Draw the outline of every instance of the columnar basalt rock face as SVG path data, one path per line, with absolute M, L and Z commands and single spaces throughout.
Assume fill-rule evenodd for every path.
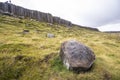
M 33 10 L 31 10 L 18 6 L 15 5 L 7 2 L 3 3 L 4 2 L 0 2 L 0 13 L 6 15 L 17 17 L 24 18 L 34 19 L 38 21 L 46 22 L 54 24 L 58 24 L 68 26 L 66 27 L 77 26 L 82 27 L 82 26 L 74 24 L 67 20 L 63 19 L 59 17 L 53 16 L 52 15 L 48 13 L 44 13 L 39 11 Z M 90 29 L 90 30 L 99 31 L 99 30 L 95 28 L 85 27 L 83 25 L 83 28 Z
M 21 17 L 33 19 L 37 19 L 36 20 L 50 23 L 55 23 L 68 26 L 71 26 L 73 24 L 69 21 L 65 20 L 58 17 L 54 17 L 50 14 L 48 13 L 44 13 L 39 11 L 31 10 L 18 6 L 15 5 L 10 3 L 4 2 L 6 3 L 0 2 L 0 13 L 5 14 L 6 13 L 12 16 Z
M 89 48 L 83 44 L 75 40 L 68 40 L 70 41 L 63 42 L 61 46 L 60 53 L 61 60 L 62 60 L 64 64 L 67 68 L 68 69 L 78 71 L 85 71 L 91 68 L 91 66 L 92 66 L 95 59 L 95 56 L 93 51 Z
M 60 24 L 60 18 L 58 17 L 53 17 L 53 22 L 56 23 Z

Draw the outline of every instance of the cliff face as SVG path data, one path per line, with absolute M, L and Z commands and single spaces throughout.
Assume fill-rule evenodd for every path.
M 3 14 L 14 16 L 25 18 L 35 19 L 35 20 L 51 23 L 55 23 L 68 26 L 72 26 L 72 23 L 69 21 L 62 19 L 58 17 L 55 17 L 48 13 L 44 13 L 39 11 L 31 10 L 18 6 L 15 5 L 10 3 L 4 2 L 6 3 L 0 2 L 0 13 Z
M 6 3 L 0 2 L 0 13 L 3 14 L 11 16 L 19 17 L 23 18 L 27 18 L 34 19 L 39 21 L 51 23 L 55 24 L 56 23 L 62 25 L 69 26 L 73 26 L 71 25 L 76 26 L 78 26 L 82 28 L 90 29 L 91 30 L 97 31 L 99 30 L 95 28 L 85 27 L 71 23 L 70 21 L 63 19 L 59 18 L 61 17 L 52 16 L 52 15 L 48 13 L 44 13 L 39 11 L 34 10 L 30 10 L 19 6 L 17 6 L 13 4 L 5 2 Z

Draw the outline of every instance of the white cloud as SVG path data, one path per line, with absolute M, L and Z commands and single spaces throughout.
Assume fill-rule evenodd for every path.
M 101 31 L 120 31 L 120 23 L 115 23 L 117 24 L 108 24 L 97 28 Z

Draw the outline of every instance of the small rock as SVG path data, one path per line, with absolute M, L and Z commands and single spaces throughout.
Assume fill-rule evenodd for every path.
M 47 37 L 50 38 L 54 38 L 55 36 L 55 35 L 51 33 L 47 33 Z
M 26 17 L 23 16 L 19 16 L 20 19 L 24 19 Z
M 92 66 L 95 59 L 95 56 L 93 51 L 89 48 L 83 44 L 75 40 L 68 40 L 70 41 L 63 42 L 61 46 L 60 55 L 62 61 L 67 68 L 67 69 L 77 71 L 85 71 L 91 68 L 91 66 Z
M 16 60 L 20 60 L 24 58 L 24 56 L 22 55 L 18 55 L 13 58 Z
M 12 16 L 12 14 L 8 12 L 4 12 L 3 14 L 5 15 Z
M 53 24 L 51 23 L 47 23 L 47 26 L 53 26 Z
M 31 31 L 28 30 L 23 30 L 22 34 L 27 34 Z

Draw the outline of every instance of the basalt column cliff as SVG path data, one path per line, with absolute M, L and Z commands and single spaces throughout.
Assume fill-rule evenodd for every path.
M 68 26 L 72 26 L 72 23 L 69 21 L 62 19 L 58 17 L 55 17 L 48 13 L 44 13 L 39 11 L 33 10 L 31 10 L 18 6 L 15 5 L 7 2 L 3 3 L 4 2 L 0 2 L 0 13 L 2 14 L 6 14 L 7 15 L 19 17 L 26 18 L 34 19 L 40 21 L 51 23 L 55 23 Z

